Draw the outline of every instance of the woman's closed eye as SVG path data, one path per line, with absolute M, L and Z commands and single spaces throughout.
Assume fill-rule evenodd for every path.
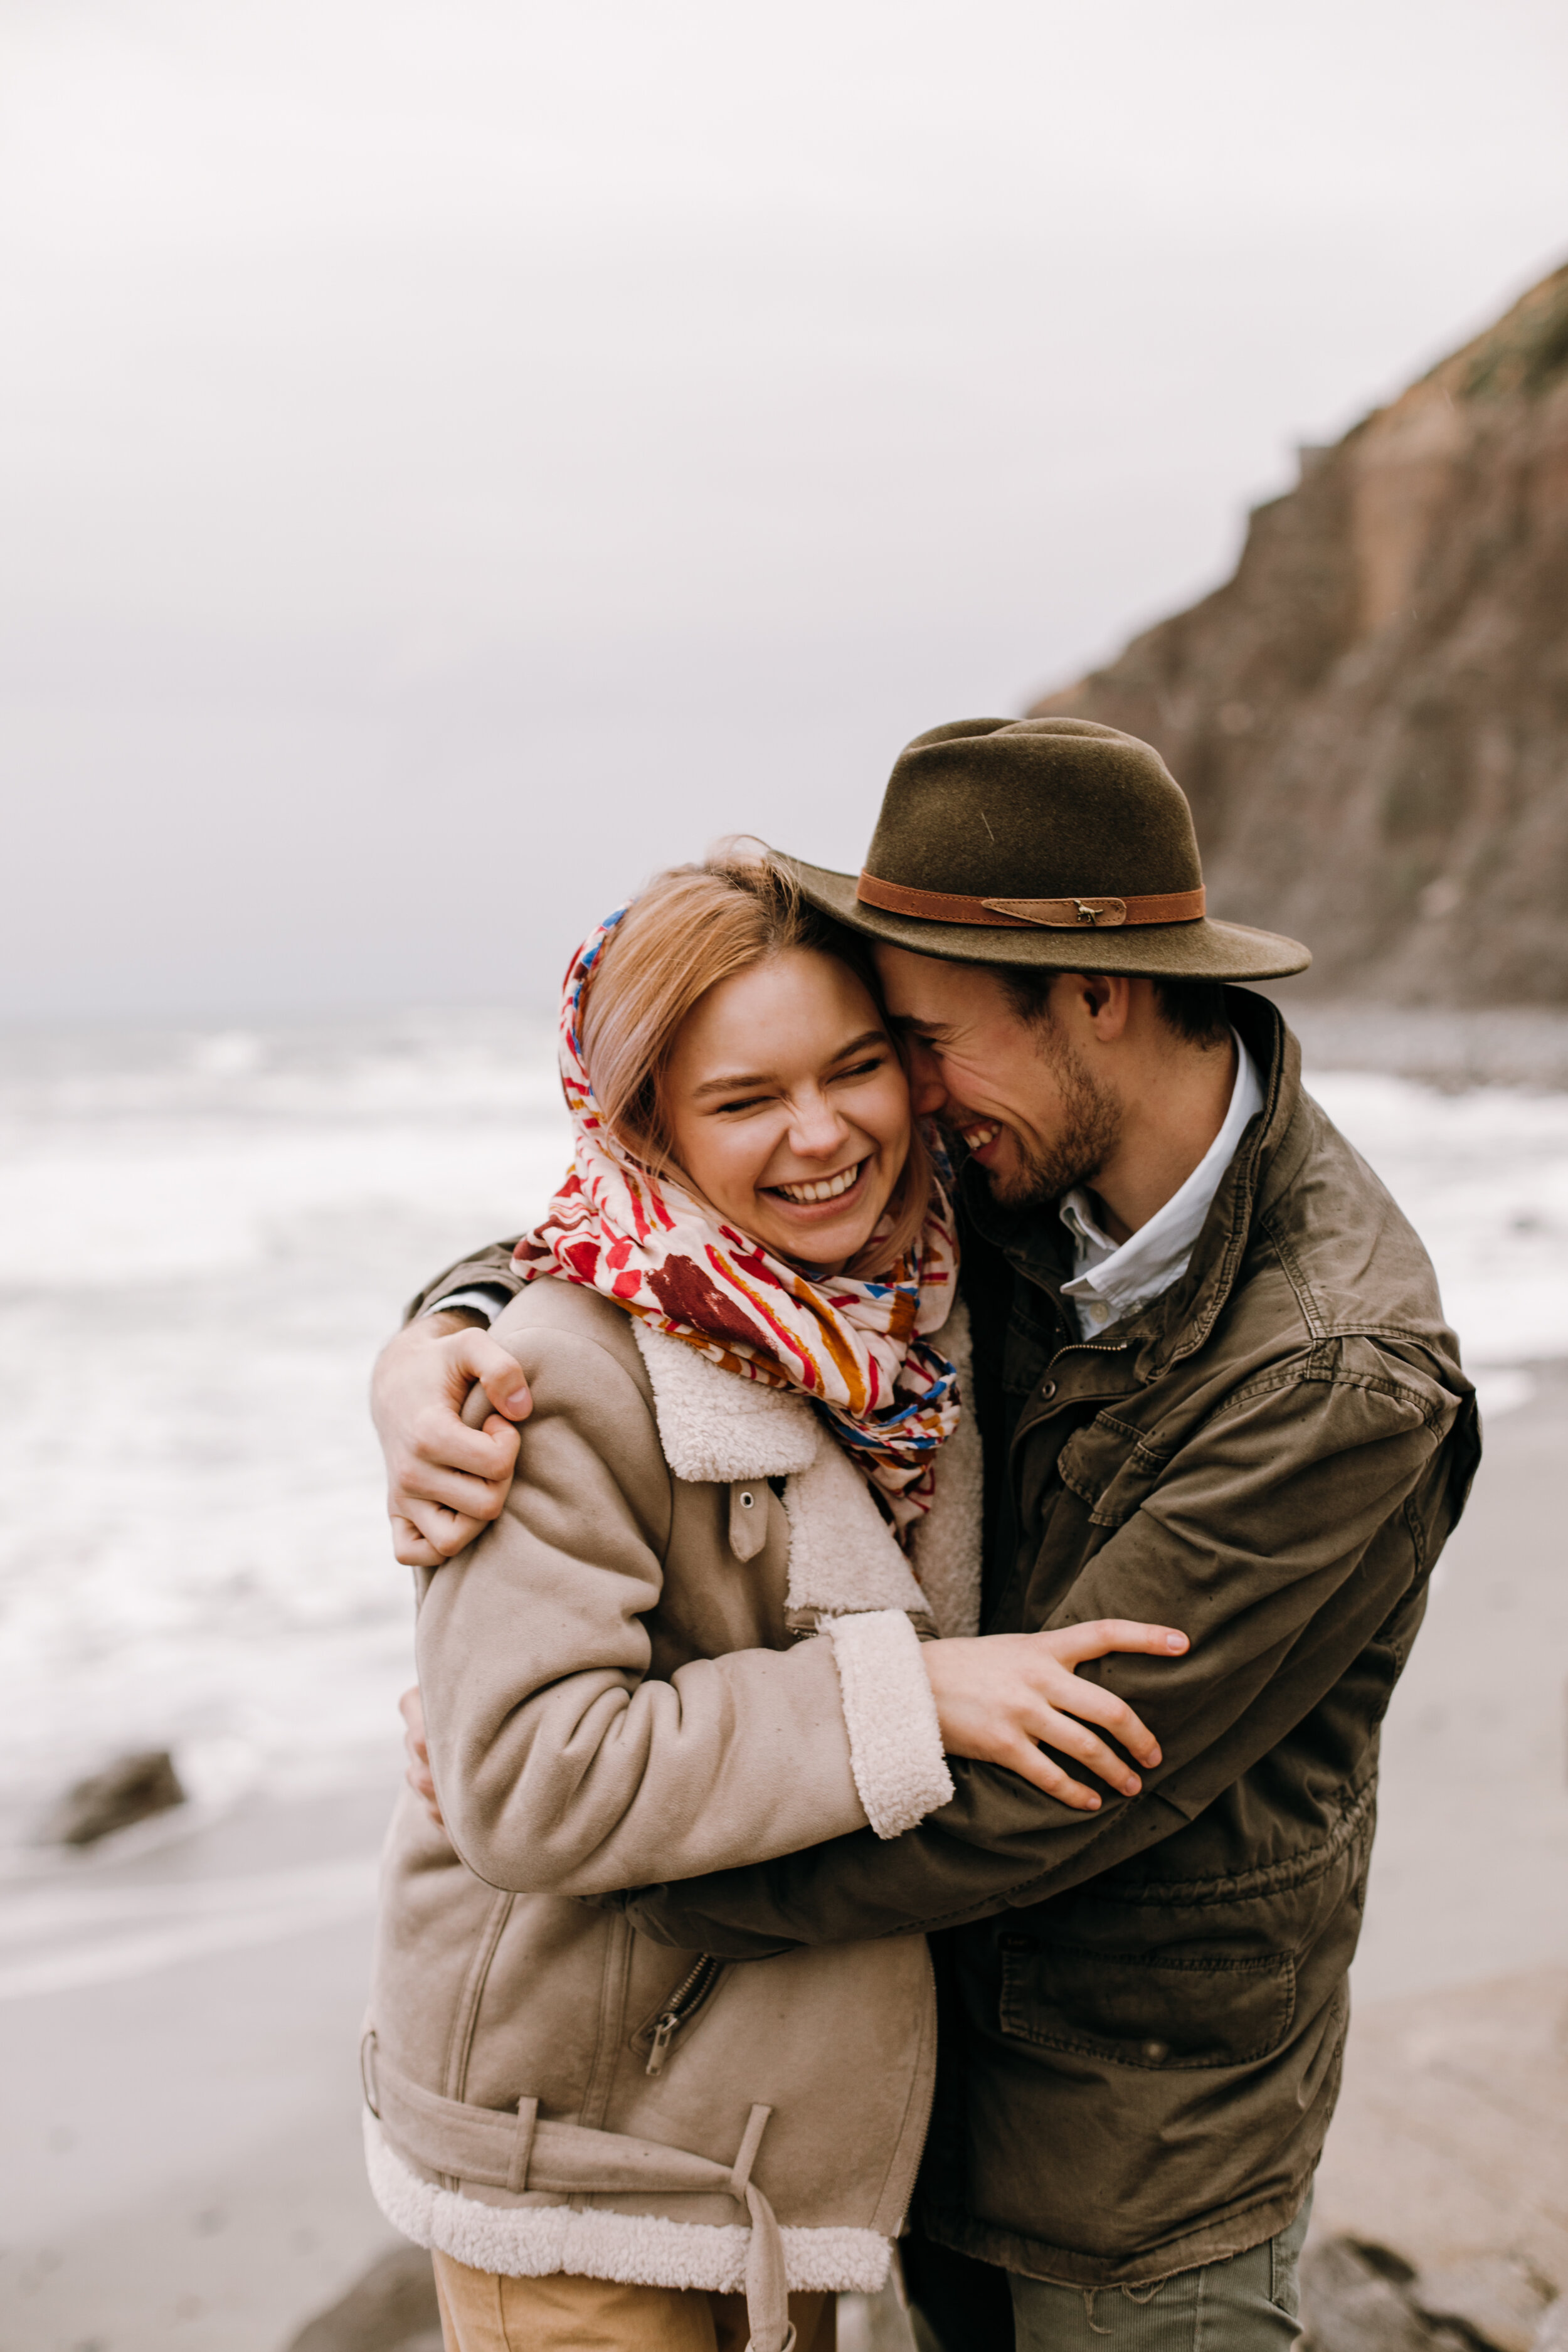
M 711 1115 L 736 1118 L 766 1106 L 779 1098 L 775 1090 L 721 1099 L 710 1107 Z M 863 1081 L 878 1075 L 886 1066 L 886 1055 L 878 1054 L 857 1062 L 848 1067 L 835 1073 L 831 1083 L 841 1084 Z
M 721 1117 L 742 1114 L 763 1107 L 777 1097 L 770 1094 L 758 1094 L 721 1101 L 710 1106 L 710 1114 Z

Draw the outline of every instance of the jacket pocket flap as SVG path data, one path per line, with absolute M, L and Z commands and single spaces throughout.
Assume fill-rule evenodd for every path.
M 1294 1964 L 1286 1952 L 1244 1957 L 1108 1951 L 1010 1933 L 1001 1937 L 1000 2026 L 1003 2033 L 1029 2043 L 1142 2067 L 1225 2067 L 1252 2063 L 1278 2050 L 1290 2029 L 1295 2007 Z
M 1169 1451 L 1155 1448 L 1136 1430 L 1104 1412 L 1068 1439 L 1058 1457 L 1058 1469 L 1063 1483 L 1089 1507 L 1092 1523 L 1110 1527 L 1121 1526 L 1142 1504 L 1169 1463 Z

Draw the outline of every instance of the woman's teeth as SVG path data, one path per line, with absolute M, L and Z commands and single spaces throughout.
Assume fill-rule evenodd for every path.
M 965 1142 L 973 1152 L 983 1149 L 1001 1132 L 1001 1122 L 981 1122 L 962 1127 L 960 1131 Z
M 793 1202 L 805 1205 L 818 1203 L 839 1197 L 852 1188 L 858 1180 L 864 1165 L 863 1160 L 830 1178 L 793 1184 L 782 1184 L 768 1188 Z

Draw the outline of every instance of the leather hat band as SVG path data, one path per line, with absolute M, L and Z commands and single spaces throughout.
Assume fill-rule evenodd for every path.
M 978 898 L 915 888 L 887 882 L 862 871 L 856 894 L 860 901 L 882 910 L 934 921 L 998 928 L 1102 929 L 1196 921 L 1205 915 L 1205 893 L 1202 887 L 1187 891 L 1129 897 L 1088 896 L 1034 898 L 1002 897 Z

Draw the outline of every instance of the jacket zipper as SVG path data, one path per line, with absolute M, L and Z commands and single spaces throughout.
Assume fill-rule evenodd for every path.
M 463 1990 L 454 2041 L 447 2069 L 447 2095 L 459 2101 L 466 2099 L 468 2077 L 481 2005 L 499 1946 L 517 1899 L 514 1894 L 499 1893 L 489 1910 L 480 1943 Z
M 678 1988 L 655 2022 L 646 2069 L 647 2075 L 657 2075 L 662 2071 L 672 2042 L 706 1998 L 724 1964 L 720 1959 L 704 1954 Z
M 901 2235 L 907 2224 L 916 2186 L 923 2147 L 929 2133 L 937 2088 L 936 2053 L 933 2046 L 928 2081 L 920 2103 L 917 2129 L 910 2130 L 916 2116 L 908 2111 L 897 2138 L 900 2149 L 912 2148 L 912 2154 L 904 2157 L 904 2176 L 898 2184 L 902 2192 L 901 2207 L 892 2235 Z M 937 2028 L 937 1994 L 935 1967 L 927 1943 L 924 1957 L 933 2045 Z M 886 2196 L 891 2173 L 891 2165 L 879 2195 L 879 2203 Z
M 923 2113 L 916 2143 L 917 2156 L 905 2200 L 905 2212 L 900 2218 L 900 2229 L 908 2218 L 908 2209 L 913 2199 L 916 2177 L 919 2169 L 920 2155 L 928 2136 L 933 2110 L 937 2086 L 936 2056 L 933 2051 L 930 2086 L 923 2098 Z M 937 2032 L 938 1995 L 935 1969 L 928 1942 L 925 1954 L 927 1976 L 931 1997 L 933 2038 Z

